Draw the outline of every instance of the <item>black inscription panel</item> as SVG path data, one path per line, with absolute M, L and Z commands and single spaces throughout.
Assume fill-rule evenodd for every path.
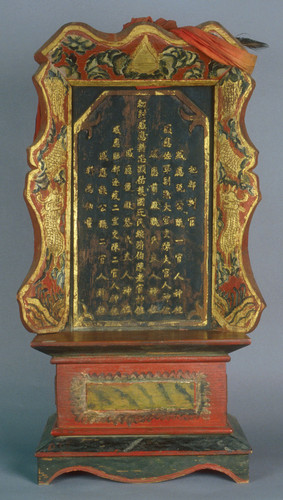
M 205 113 L 180 90 L 110 90 L 100 93 L 77 120 L 74 127 L 77 186 L 74 193 L 75 209 L 74 254 L 74 322 L 76 327 L 123 326 L 170 326 L 179 325 L 189 327 L 207 325 L 208 296 L 208 228 L 209 206 L 209 120 Z

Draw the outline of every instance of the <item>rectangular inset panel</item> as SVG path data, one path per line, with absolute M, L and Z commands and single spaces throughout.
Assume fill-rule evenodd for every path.
M 89 328 L 121 326 L 181 326 L 192 327 L 207 325 L 208 297 L 208 273 L 209 161 L 209 116 L 180 90 L 109 90 L 99 94 L 89 104 L 74 124 L 75 142 L 75 174 L 78 178 L 75 193 L 74 275 L 74 324 L 76 328 L 84 327 Z

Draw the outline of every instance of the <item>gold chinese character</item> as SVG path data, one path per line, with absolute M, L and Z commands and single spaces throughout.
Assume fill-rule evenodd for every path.
M 171 246 L 170 242 L 163 242 L 162 245 L 162 250 L 166 251 L 166 252 L 170 250 Z
M 178 150 L 180 151 L 177 151 L 175 155 L 175 159 L 179 159 L 186 160 L 186 158 L 183 150 Z
M 178 227 L 184 227 L 183 221 L 182 218 L 176 218 L 175 221 L 175 225 Z
M 143 283 L 144 281 L 144 275 L 143 273 L 139 273 L 137 274 L 135 279 L 137 283 Z
M 170 239 L 170 233 L 169 229 L 164 229 L 163 235 L 165 239 Z
M 97 277 L 96 279 L 99 280 L 108 281 L 108 278 L 107 277 L 102 274 L 104 273 L 100 273 Z
M 119 186 L 120 186 L 120 182 L 117 178 L 113 178 L 112 181 L 112 186 L 116 187 Z
M 145 198 L 138 198 L 137 201 L 137 206 L 140 207 L 144 207 L 145 205 Z
M 137 147 L 137 151 L 140 153 L 144 153 L 146 150 L 146 146 L 144 142 L 140 142 L 142 143 L 138 143 Z
M 127 286 L 125 287 L 124 287 L 122 291 L 123 295 L 125 295 L 130 296 L 132 292 L 132 288 L 131 286 Z
M 177 185 L 176 183 L 176 191 L 179 192 L 183 192 L 185 191 L 183 187 L 183 184 L 182 183 L 178 183 Z
M 126 165 L 124 171 L 125 175 L 131 175 L 132 173 L 132 166 L 130 165 Z
M 158 191 L 158 185 L 155 181 L 155 183 L 152 183 L 150 186 L 152 193 L 157 193 Z
M 163 220 L 164 225 L 169 225 L 171 222 L 170 216 L 165 216 L 164 215 Z
M 169 278 L 170 276 L 170 269 L 168 268 L 164 268 L 162 271 L 164 279 L 165 278 Z
M 113 160 L 115 160 L 120 159 L 121 155 L 120 152 L 113 152 Z
M 102 151 L 104 152 L 100 152 L 99 155 L 99 160 L 102 160 L 109 161 L 108 156 L 108 152 L 106 151 Z
M 163 154 L 163 159 L 167 160 L 171 160 L 172 159 L 172 155 L 170 151 L 166 152 Z
M 182 289 L 176 289 L 173 293 L 174 297 L 175 297 L 180 299 L 183 293 Z
M 179 306 L 176 306 L 173 311 L 173 314 L 182 314 L 183 312 L 183 308 L 180 304 Z
M 150 224 L 151 226 L 155 226 L 159 227 L 160 225 L 158 220 L 157 217 L 151 217 L 150 220 Z
M 159 312 L 159 309 L 157 305 L 151 304 L 150 308 L 148 309 L 148 313 L 153 314 L 155 314 Z
M 104 299 L 106 294 L 106 290 L 103 288 L 98 288 L 96 292 L 96 297 L 98 297 Z
M 99 220 L 98 225 L 99 228 L 106 229 L 108 228 L 107 221 L 105 220 Z
M 169 190 L 163 190 L 163 198 L 167 199 L 171 199 L 171 194 Z
M 139 175 L 136 182 L 137 182 L 138 185 L 144 185 L 146 182 L 146 177 L 143 175 Z
M 172 146 L 172 141 L 170 137 L 166 137 L 163 142 L 163 146 L 169 148 L 173 147 Z
M 190 174 L 197 174 L 198 172 L 198 171 L 197 167 L 191 165 L 188 170 Z
M 139 250 L 143 250 L 144 248 L 144 241 L 142 240 L 137 240 L 136 243 L 136 248 Z
M 191 199 L 193 198 L 191 198 L 187 200 L 187 203 L 190 208 L 192 208 L 196 209 L 196 205 L 197 199 L 195 198 Z
M 106 254 L 101 254 L 98 256 L 98 260 L 100 264 L 104 264 L 106 259 Z
M 144 252 L 140 251 L 137 251 L 136 254 L 136 259 L 139 260 L 144 260 Z
M 116 174 L 119 174 L 121 166 L 120 168 L 120 166 L 115 164 L 115 166 L 114 164 L 111 171 Z
M 84 220 L 84 223 L 89 229 L 92 228 L 92 223 L 93 221 L 91 217 L 88 217 L 88 218 Z
M 104 315 L 106 312 L 106 308 L 103 306 L 101 305 L 97 308 L 96 313 L 98 315 Z
M 174 175 L 176 176 L 183 177 L 184 175 L 183 166 L 178 166 L 176 169 L 176 170 Z
M 87 184 L 85 188 L 85 192 L 88 193 L 92 194 L 94 191 L 94 189 L 92 185 L 91 184 Z
M 127 192 L 131 191 L 132 186 L 131 183 L 132 182 L 126 182 L 124 185 L 124 190 Z
M 130 148 L 126 150 L 125 155 L 127 158 L 134 158 L 133 152 L 133 148 Z
M 111 295 L 111 296 L 109 300 L 110 303 L 115 303 L 116 303 L 116 305 L 119 300 L 119 295 L 115 294 Z
M 144 239 L 145 235 L 145 233 L 143 229 L 140 229 L 136 231 L 136 238 Z
M 179 271 L 174 278 L 174 280 L 179 279 L 183 281 L 184 281 L 184 278 L 180 275 Z
M 118 269 L 116 268 L 113 269 L 112 268 L 110 272 L 112 277 L 114 279 L 118 277 Z
M 145 188 L 142 184 L 142 186 L 138 186 L 137 191 L 138 196 L 143 197 L 145 196 Z
M 118 230 L 113 230 L 112 233 L 112 238 L 118 240 L 119 240 L 119 235 Z
M 135 312 L 137 315 L 141 315 L 145 313 L 144 307 L 142 306 L 137 306 L 135 310 Z
M 147 140 L 148 134 L 147 134 L 143 131 L 139 131 L 138 134 L 138 140 L 142 142 L 145 142 Z
M 182 201 L 177 201 L 175 204 L 177 210 L 183 210 L 184 204 L 184 202 Z
M 157 264 L 161 262 L 157 259 L 157 257 L 155 253 L 152 253 L 150 259 L 150 263 L 154 263 L 152 264 L 156 263 Z
M 126 235 L 125 240 L 127 242 L 131 245 L 133 244 L 133 241 L 129 235 Z
M 163 132 L 166 134 L 172 134 L 172 124 L 166 124 L 164 127 Z
M 119 243 L 117 242 L 113 242 L 111 245 L 111 251 L 114 252 L 118 252 L 120 249 Z
M 173 287 L 169 286 L 168 282 L 165 282 L 162 286 L 161 288 L 163 289 L 167 288 L 169 290 L 173 289 L 171 288 Z
M 159 157 L 159 153 L 158 149 L 155 149 L 151 150 L 149 157 L 150 158 L 157 158 Z
M 151 169 L 151 176 L 153 176 L 157 177 L 158 175 L 158 168 L 157 166 L 153 166 Z
M 132 221 L 130 217 L 125 217 L 124 220 L 124 227 L 131 227 L 133 225 Z
M 119 221 L 119 217 L 115 216 L 116 217 L 112 217 L 112 224 L 113 226 L 117 226 Z
M 177 254 L 175 254 L 175 258 L 177 263 L 181 263 L 183 256 L 183 254 L 179 253 Z
M 149 294 L 153 296 L 157 296 L 159 292 L 159 289 L 156 287 L 153 287 L 149 288 Z
M 147 101 L 143 100 L 139 98 L 139 99 L 137 103 L 137 108 L 145 109 L 146 107 Z
M 136 265 L 136 272 L 143 272 L 144 270 L 144 262 L 138 262 Z
M 105 245 L 106 243 L 106 242 L 105 238 L 99 238 L 99 245 Z
M 139 226 L 144 227 L 144 225 L 143 218 L 137 218 L 136 222 L 136 226 L 139 227 Z
M 112 205 L 111 211 L 115 212 L 113 211 L 119 211 L 120 209 L 118 204 L 113 204 L 113 207 Z
M 163 293 L 162 295 L 163 301 L 164 299 L 167 303 L 171 298 L 171 294 L 169 293 Z
M 163 211 L 167 211 L 171 212 L 172 211 L 171 206 L 169 203 L 170 202 L 165 202 L 164 205 Z
M 145 164 L 147 160 L 146 159 L 146 158 L 144 154 L 140 154 L 138 157 L 138 163 L 140 163 Z
M 151 245 L 154 245 L 156 243 L 157 245 L 158 241 L 156 234 L 155 236 L 154 234 L 151 238 Z
M 134 210 L 135 206 L 133 202 L 129 200 L 126 200 L 124 203 L 123 207 L 126 209 Z
M 98 191 L 99 194 L 103 195 L 107 195 L 107 190 L 106 186 L 102 185 L 103 186 L 99 186 Z
M 140 174 L 146 174 L 146 165 L 142 164 L 138 164 L 137 167 L 137 173 Z
M 146 120 L 144 119 L 142 120 L 140 120 L 137 127 L 140 130 L 146 130 Z
M 164 164 L 163 166 L 163 170 L 164 174 L 166 174 L 170 173 L 171 169 L 171 165 L 169 164 Z
M 93 208 L 93 203 L 89 202 L 86 202 L 83 206 L 84 209 L 88 210 L 92 210 Z
M 114 134 L 121 134 L 120 125 L 115 125 L 117 126 L 114 126 L 112 130 Z
M 106 203 L 101 203 L 98 205 L 98 209 L 101 211 L 99 212 L 106 212 L 107 208 L 107 207 Z
M 167 254 L 165 254 L 163 262 L 163 264 L 167 264 L 165 263 L 170 264 L 172 263 L 169 258 Z
M 165 185 L 170 186 L 171 184 L 171 178 L 166 176 L 166 177 L 163 178 L 163 185 Z
M 146 109 L 138 109 L 138 119 L 142 119 L 146 117 L 147 111 Z
M 140 283 L 136 284 L 136 290 L 137 294 L 142 294 L 144 290 L 144 285 L 143 283 Z M 142 300 L 139 302 L 144 302 L 144 297 L 140 297 Z M 136 300 L 138 303 L 138 298 Z
M 85 174 L 92 175 L 94 174 L 94 171 L 95 167 L 93 166 L 88 166 L 85 171 L 87 173 Z
M 112 200 L 115 200 L 120 201 L 119 195 L 119 191 L 118 190 L 114 190 L 111 195 Z
M 196 218 L 194 215 L 193 217 L 189 217 L 188 219 L 189 225 L 190 227 L 194 227 L 195 226 Z
M 193 190 L 195 190 L 196 186 L 196 181 L 194 181 L 190 180 L 188 184 L 188 188 L 189 188 Z
M 115 139 L 114 137 L 114 139 L 112 147 L 115 148 L 119 148 L 121 147 L 120 140 L 117 136 Z
M 116 264 L 114 265 L 119 264 L 119 260 L 117 256 L 113 256 L 111 259 L 111 263 Z
M 155 200 L 151 202 L 150 210 L 151 209 L 156 210 L 160 210 L 160 202 L 157 200 Z
M 98 177 L 105 178 L 107 177 L 107 169 L 105 167 L 101 167 L 99 171 L 99 173 Z
M 125 252 L 123 260 L 126 261 L 124 262 L 130 261 L 132 260 L 129 252 L 127 252 L 129 251 Z
M 127 314 L 131 314 L 132 312 L 130 305 L 127 304 L 123 306 L 121 310 L 121 313 L 125 315 Z
M 119 309 L 115 306 L 114 305 L 111 309 L 110 313 L 112 316 L 116 316 L 119 315 Z

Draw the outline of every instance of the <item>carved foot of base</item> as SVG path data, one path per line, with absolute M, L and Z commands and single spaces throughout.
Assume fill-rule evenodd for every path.
M 75 471 L 84 471 L 108 479 L 121 482 L 160 482 L 183 476 L 200 470 L 209 469 L 224 473 L 238 483 L 247 483 L 249 479 L 249 456 L 251 449 L 236 419 L 232 417 L 229 418 L 234 433 L 227 435 L 206 435 L 166 436 L 108 436 L 92 437 L 88 436 L 60 437 L 55 437 L 50 434 L 55 420 L 54 416 L 49 419 L 36 454 L 38 461 L 38 483 L 42 485 L 49 484 L 59 475 Z

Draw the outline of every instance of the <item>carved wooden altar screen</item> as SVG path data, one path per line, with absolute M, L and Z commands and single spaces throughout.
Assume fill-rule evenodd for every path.
M 236 420 L 227 415 L 226 366 L 230 352 L 251 343 L 246 334 L 256 326 L 264 305 L 251 273 L 247 251 L 248 229 L 251 215 L 259 199 L 257 178 L 252 172 L 258 154 L 244 131 L 244 112 L 254 84 L 249 74 L 236 66 L 224 64 L 210 57 L 172 32 L 150 22 L 133 23 L 117 35 L 107 35 L 82 24 L 70 24 L 60 29 L 35 56 L 41 66 L 34 79 L 40 102 L 35 140 L 28 153 L 31 171 L 27 177 L 25 195 L 34 225 L 35 253 L 32 267 L 18 295 L 22 319 L 27 329 L 38 334 L 32 342 L 33 347 L 52 356 L 52 363 L 56 363 L 56 392 L 57 414 L 50 418 L 38 449 L 39 483 L 45 484 L 64 472 L 82 470 L 120 481 L 158 481 L 172 478 L 205 468 L 220 470 L 239 482 L 247 482 L 249 446 Z M 215 22 L 201 25 L 201 30 L 243 51 L 238 41 Z

